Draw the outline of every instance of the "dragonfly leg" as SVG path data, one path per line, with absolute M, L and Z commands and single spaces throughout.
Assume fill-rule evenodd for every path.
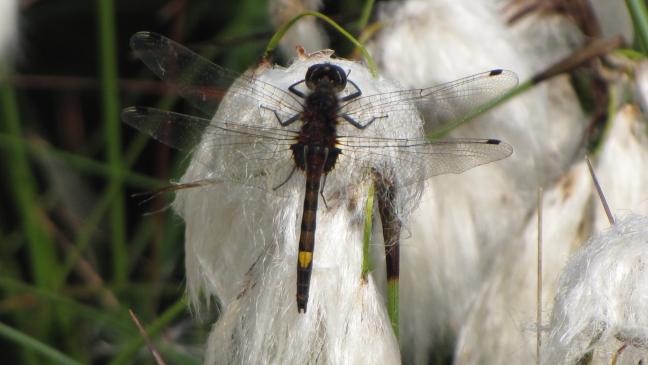
M 362 95 L 362 93 L 359 87 L 351 80 L 347 79 L 347 83 L 348 82 L 354 86 L 356 90 L 355 92 L 344 97 L 340 99 L 343 102 L 345 102 L 356 98 Z
M 305 80 L 302 80 L 298 81 L 288 87 L 288 90 L 294 94 L 302 98 L 306 98 L 306 95 L 302 92 L 296 89 L 296 86 L 300 84 L 305 82 Z
M 282 121 L 281 117 L 280 117 L 275 109 L 272 109 L 263 105 L 259 106 L 264 109 L 269 110 L 273 112 L 280 125 L 284 127 L 289 125 L 291 124 L 300 118 L 301 114 L 299 113 L 298 113 L 284 121 Z
M 378 119 L 387 118 L 388 116 L 389 115 L 384 115 L 376 117 L 374 117 L 365 124 L 362 124 L 357 121 L 348 115 L 343 113 L 339 115 L 348 122 L 355 127 L 359 129 L 364 129 L 370 125 L 376 120 Z
M 323 202 L 326 208 L 329 209 L 326 199 L 323 192 L 325 187 L 327 176 L 327 171 L 325 167 L 324 174 L 319 192 Z M 322 166 L 326 166 L 329 156 L 330 151 L 328 147 L 325 148 L 324 149 L 324 160 Z
M 331 209 L 330 208 L 327 203 L 324 193 L 323 194 L 326 183 L 326 180 L 328 175 L 325 174 L 323 178 L 321 187 L 320 188 L 320 195 L 324 204 L 324 205 L 327 209 Z
M 292 170 L 286 178 L 286 179 L 276 186 L 272 188 L 274 192 L 280 188 L 288 182 L 291 178 L 296 170 L 296 166 L 293 166 Z

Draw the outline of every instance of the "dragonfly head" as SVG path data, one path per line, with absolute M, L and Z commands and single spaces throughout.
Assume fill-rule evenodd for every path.
M 347 81 L 347 77 L 344 71 L 341 67 L 328 63 L 323 63 L 321 64 L 316 64 L 309 67 L 306 73 L 305 80 L 306 85 L 310 90 L 314 90 L 316 86 L 323 83 L 328 84 L 337 92 L 340 92 L 345 89 Z

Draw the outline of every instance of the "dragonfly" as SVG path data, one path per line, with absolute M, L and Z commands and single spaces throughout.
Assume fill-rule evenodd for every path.
M 288 83 L 274 81 L 253 70 L 240 74 L 217 65 L 170 39 L 152 32 L 140 32 L 131 37 L 130 45 L 134 53 L 153 73 L 166 82 L 194 107 L 206 114 L 207 118 L 140 106 L 125 108 L 120 116 L 124 122 L 159 141 L 182 151 L 194 154 L 194 158 L 204 165 L 204 175 L 198 182 L 181 185 L 191 187 L 225 181 L 263 189 L 271 193 L 280 193 L 287 183 L 300 174 L 305 178 L 304 197 L 297 260 L 296 304 L 299 313 L 306 313 L 314 258 L 315 235 L 319 198 L 326 204 L 324 189 L 329 178 L 352 186 L 377 174 L 401 186 L 421 182 L 432 176 L 451 173 L 457 174 L 477 166 L 503 159 L 512 154 L 513 148 L 501 140 L 475 138 L 431 140 L 424 137 L 420 126 L 405 133 L 401 132 L 403 125 L 420 123 L 420 111 L 433 111 L 441 117 L 434 121 L 425 121 L 424 129 L 443 128 L 457 117 L 490 103 L 515 87 L 518 79 L 514 72 L 503 70 L 492 70 L 427 88 L 381 91 L 366 84 L 362 86 L 348 64 L 331 57 L 311 62 L 304 71 Z

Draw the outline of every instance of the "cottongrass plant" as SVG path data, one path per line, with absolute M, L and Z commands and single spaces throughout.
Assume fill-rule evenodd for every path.
M 427 184 L 421 208 L 404 227 L 409 236 L 402 249 L 402 346 L 405 362 L 420 364 L 435 360 L 430 355 L 456 337 L 455 362 L 463 364 L 529 363 L 535 360 L 535 302 L 534 293 L 535 193 L 539 186 L 550 187 L 546 200 L 547 241 L 543 295 L 544 317 L 547 321 L 560 270 L 572 250 L 591 233 L 592 186 L 582 164 L 580 151 L 587 123 L 567 78 L 558 76 L 473 123 L 451 132 L 454 137 L 496 137 L 510 142 L 516 151 L 514 158 L 458 176 L 442 176 Z M 294 304 L 294 265 L 303 191 L 303 177 L 293 178 L 276 194 L 227 183 L 180 193 L 174 207 L 187 223 L 186 239 L 188 291 L 194 307 L 201 311 L 201 301 L 219 297 L 220 320 L 214 325 L 208 344 L 206 364 L 274 362 L 279 363 L 399 363 L 399 352 L 384 309 L 382 270 L 377 270 L 364 281 L 359 280 L 362 257 L 361 245 L 363 213 L 368 179 L 351 187 L 343 183 L 355 174 L 352 163 L 346 166 L 342 160 L 326 184 L 333 198 L 328 209 L 319 209 L 315 261 L 308 314 L 298 316 Z M 409 1 L 382 12 L 385 28 L 372 47 L 385 74 L 409 87 L 424 87 L 494 67 L 512 68 L 525 80 L 582 45 L 582 38 L 573 25 L 561 17 L 532 17 L 509 27 L 500 9 L 503 1 L 480 2 Z M 323 53 L 298 60 L 287 69 L 265 69 L 262 79 L 284 88 L 303 77 L 307 66 L 329 56 Z M 227 98 L 217 117 L 247 121 L 259 118 L 259 106 Z M 191 181 L 204 175 L 209 156 L 200 158 L 200 148 L 182 181 Z M 403 219 L 417 206 L 418 187 L 399 199 L 396 207 Z M 344 63 L 366 95 L 371 86 L 360 81 L 368 72 L 351 63 Z M 618 167 L 603 152 L 596 162 L 599 169 Z M 378 248 L 374 253 L 379 262 L 385 252 Z M 434 111 L 422 111 L 427 120 L 432 120 Z M 380 132 L 382 137 L 394 137 L 386 130 Z M 235 156 L 231 160 L 212 163 L 236 163 Z
M 547 346 L 544 350 L 546 364 L 569 364 L 586 356 L 592 350 L 592 364 L 609 364 L 616 355 L 616 364 L 637 364 L 640 359 L 648 360 L 648 351 L 646 347 L 648 322 L 644 313 L 648 302 L 646 293 L 645 251 L 648 244 L 648 204 L 644 188 L 648 182 L 648 141 L 644 117 L 635 105 L 627 105 L 619 109 L 611 125 L 595 165 L 598 178 L 615 215 L 618 219 L 610 228 L 610 222 L 597 201 L 593 203 L 596 209 L 592 226 L 601 232 L 593 235 L 569 260 L 562 273 L 552 312 Z M 615 354 L 624 347 L 619 356 Z
M 265 189 L 245 186 L 246 182 L 214 184 L 204 188 L 179 191 L 173 207 L 187 223 L 185 236 L 187 285 L 190 301 L 198 311 L 204 310 L 203 301 L 218 297 L 219 318 L 210 335 L 205 364 L 300 363 L 374 363 L 391 364 L 400 362 L 400 352 L 386 310 L 385 301 L 370 274 L 364 280 L 361 274 L 365 203 L 370 180 L 355 158 L 370 159 L 385 176 L 390 177 L 393 169 L 398 166 L 399 178 L 416 179 L 420 171 L 402 162 L 394 152 L 382 151 L 375 155 L 358 156 L 342 146 L 343 151 L 334 170 L 328 175 L 324 192 L 328 205 L 318 209 L 313 271 L 307 313 L 298 314 L 295 298 L 297 250 L 305 180 L 301 173 L 297 173 L 276 192 L 271 189 L 291 172 L 286 170 L 273 176 L 272 168 L 267 170 L 268 184 Z M 344 69 L 366 95 L 396 90 L 396 85 L 384 79 L 374 79 L 367 69 L 356 63 L 330 58 L 329 52 L 303 56 L 286 69 L 278 67 L 257 70 L 258 79 L 284 89 L 304 77 L 308 67 L 316 63 L 333 62 Z M 253 154 L 264 157 L 252 137 L 248 145 L 238 144 L 235 152 L 212 155 L 214 143 L 227 142 L 218 139 L 218 130 L 207 129 L 181 182 L 191 182 L 217 171 L 227 174 Z M 259 102 L 238 88 L 235 82 L 214 118 L 235 121 L 239 124 L 253 124 L 276 128 L 276 120 L 272 112 L 259 108 Z M 389 115 L 399 121 L 398 125 L 377 125 L 370 131 L 375 137 L 406 138 L 422 135 L 422 121 L 415 112 L 405 109 L 389 111 Z M 414 208 L 423 186 L 419 182 L 400 190 L 394 207 L 402 220 Z M 338 135 L 348 135 L 352 126 L 341 123 L 338 128 Z M 287 140 L 280 153 L 290 154 Z M 276 161 L 266 160 L 269 166 Z M 208 310 L 217 310 L 213 304 Z
M 515 237 L 523 232 L 534 207 L 537 187 L 552 184 L 573 163 L 585 132 L 586 121 L 567 78 L 560 77 L 538 86 L 468 124 L 452 131 L 451 137 L 494 137 L 510 142 L 515 152 L 509 159 L 475 169 L 458 176 L 445 175 L 429 181 L 419 210 L 412 216 L 412 222 L 407 228 L 411 232 L 402 249 L 401 282 L 401 340 L 405 360 L 409 363 L 428 364 L 436 342 L 441 347 L 449 346 L 464 324 L 487 275 L 495 269 L 501 253 L 516 249 L 521 244 Z M 524 80 L 570 53 L 581 42 L 578 32 L 566 19 L 554 18 L 523 22 L 512 28 L 507 25 L 501 1 L 409 1 L 383 10 L 382 19 L 386 27 L 371 48 L 384 73 L 409 87 L 420 87 L 454 79 L 459 76 L 498 67 L 514 70 Z M 435 118 L 431 112 L 426 118 Z
M 576 269 L 564 266 L 570 256 L 593 234 L 598 238 L 589 238 L 590 242 L 598 240 L 600 235 L 594 232 L 608 230 L 609 224 L 584 161 L 572 167 L 545 195 L 544 202 L 543 247 L 543 280 L 542 296 L 543 320 L 540 326 L 546 346 L 543 350 L 545 364 L 572 364 L 575 357 L 579 357 L 592 348 L 603 351 L 600 356 L 594 358 L 594 363 L 609 363 L 613 352 L 621 347 L 623 343 L 597 342 L 597 346 L 581 343 L 588 328 L 583 324 L 578 307 L 571 306 L 572 313 L 561 304 L 566 298 L 563 278 L 558 290 L 558 276 L 576 275 Z M 535 216 L 530 216 L 522 234 L 514 236 L 517 245 L 514 249 L 502 253 L 495 264 L 496 269 L 486 279 L 468 319 L 461 331 L 456 352 L 457 364 L 478 364 L 531 363 L 536 361 L 535 345 L 536 275 L 535 271 L 537 226 Z M 593 161 L 597 177 L 615 214 L 622 215 L 632 212 L 648 214 L 648 205 L 643 188 L 648 182 L 648 139 L 643 119 L 636 106 L 626 105 L 616 113 Z M 625 351 L 620 363 L 635 364 Z M 640 266 L 628 263 L 627 270 L 641 270 Z M 626 310 L 631 311 L 640 308 L 629 302 Z M 603 285 L 618 285 L 609 278 Z M 635 286 L 633 290 L 641 292 L 641 286 Z M 637 352 L 637 348 L 628 348 L 628 352 Z M 590 278 L 583 273 L 579 280 Z M 576 325 L 570 316 L 579 318 Z M 561 293 L 553 304 L 556 293 Z M 487 336 L 496 332 L 499 336 Z
M 609 364 L 618 351 L 616 364 L 636 364 L 646 360 L 648 352 L 648 265 L 648 217 L 636 214 L 629 214 L 616 222 L 608 229 L 591 237 L 578 252 L 571 257 L 561 275 L 559 289 L 556 297 L 551 320 L 551 330 L 545 352 L 544 364 L 574 364 L 578 360 L 586 357 L 590 351 L 594 351 L 593 358 L 595 364 Z M 619 351 L 624 345 L 629 348 Z
M 401 269 L 401 345 L 405 362 L 419 364 L 434 361 L 440 347 L 455 341 L 454 362 L 462 364 L 534 363 L 537 325 L 548 342 L 543 349 L 544 360 L 568 363 L 593 348 L 611 354 L 610 340 L 622 340 L 631 345 L 643 345 L 643 337 L 624 320 L 604 318 L 605 328 L 589 326 L 595 316 L 581 317 L 560 307 L 567 296 L 558 297 L 549 327 L 549 315 L 558 284 L 557 277 L 570 254 L 604 221 L 594 209 L 594 190 L 580 152 L 588 124 L 567 77 L 555 77 L 471 124 L 452 131 L 451 137 L 496 137 L 510 142 L 516 151 L 513 158 L 457 176 L 438 177 L 427 184 L 421 207 L 406 226 Z M 226 183 L 198 192 L 181 192 L 175 206 L 187 222 L 187 268 L 189 293 L 195 306 L 203 297 L 220 299 L 221 317 L 210 335 L 206 363 L 302 362 L 333 363 L 399 363 L 398 346 L 390 332 L 379 288 L 384 287 L 380 269 L 363 282 L 358 281 L 361 258 L 362 183 L 351 190 L 334 182 L 331 188 L 344 198 L 319 213 L 316 258 L 308 315 L 299 317 L 294 309 L 294 266 L 303 183 L 293 178 L 278 197 Z M 385 27 L 372 47 L 384 74 L 410 87 L 423 87 L 499 66 L 514 70 L 525 80 L 580 47 L 584 41 L 574 25 L 561 16 L 526 18 L 512 26 L 507 25 L 502 0 L 482 2 L 464 1 L 409 1 L 384 9 L 381 17 Z M 622 121 L 632 114 L 625 108 L 618 114 L 594 162 L 605 190 L 610 189 L 623 209 L 634 209 L 641 198 L 642 175 L 636 173 L 646 150 L 638 125 Z M 538 187 L 549 188 L 545 200 L 545 245 L 542 300 L 544 310 L 541 324 L 535 322 L 536 209 L 534 196 Z M 403 199 L 398 203 L 403 218 L 416 206 L 416 199 Z M 191 181 L 205 167 L 194 163 L 182 180 Z M 633 301 L 618 318 L 631 318 L 639 300 Z M 259 109 L 234 103 L 229 114 Z M 303 76 L 302 59 L 288 68 Z M 295 81 L 268 78 L 273 84 L 286 86 Z M 356 77 L 364 71 L 348 66 Z M 382 250 L 374 250 L 378 262 L 383 255 Z M 581 271 L 573 279 L 586 282 Z M 429 120 L 435 111 L 422 111 Z M 630 170 L 620 161 L 632 161 Z M 594 296 L 591 302 L 605 308 Z M 641 285 L 638 275 L 632 284 Z
M 525 228 L 516 236 L 517 242 L 513 248 L 501 252 L 494 263 L 494 269 L 485 278 L 467 318 L 460 331 L 455 352 L 455 359 L 457 364 L 533 364 L 536 359 L 536 322 L 537 244 L 537 209 L 527 218 Z M 545 192 L 543 202 L 543 241 L 543 269 L 542 308 L 550 309 L 557 285 L 557 276 L 574 247 L 587 238 L 591 214 L 588 209 L 592 204 L 593 184 L 584 161 L 575 165 L 560 179 Z M 549 311 L 543 310 L 543 323 L 547 323 Z

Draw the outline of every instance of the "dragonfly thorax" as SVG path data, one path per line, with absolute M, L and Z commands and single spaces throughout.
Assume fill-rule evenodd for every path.
M 303 121 L 307 123 L 314 119 L 327 119 L 326 122 L 334 122 L 338 110 L 339 102 L 338 96 L 336 91 L 330 84 L 322 82 L 316 85 L 315 89 L 307 96 L 303 113 Z
M 338 95 L 334 84 L 330 83 L 328 78 L 322 78 L 316 82 L 312 92 L 307 95 L 301 117 L 303 122 L 297 142 L 291 147 L 297 167 L 305 171 L 313 168 L 321 173 L 329 173 L 335 165 L 340 150 L 336 147 L 337 141 L 336 127 L 337 123 L 339 103 Z M 333 65 L 324 64 L 328 67 Z M 307 73 L 307 81 L 309 76 Z

